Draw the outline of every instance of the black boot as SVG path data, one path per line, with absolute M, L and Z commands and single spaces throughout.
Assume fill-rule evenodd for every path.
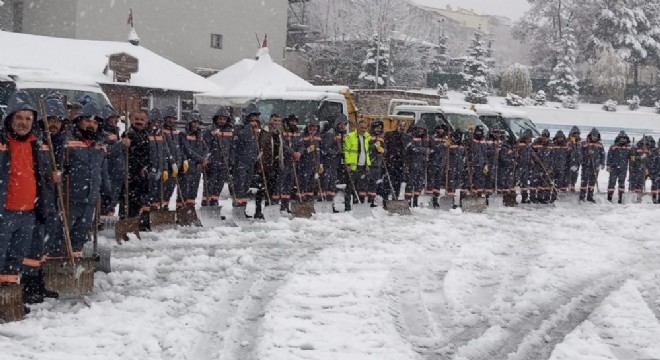
M 23 286 L 23 300 L 24 304 L 32 304 L 41 303 L 44 301 L 44 297 L 39 290 L 38 285 L 38 277 L 35 275 L 23 275 L 21 278 L 21 282 Z
M 588 190 L 587 199 L 587 201 L 594 203 L 595 203 L 594 196 L 593 198 L 594 194 L 594 191 L 592 190 Z
M 262 212 L 262 206 L 261 202 L 257 202 L 255 212 L 253 217 L 256 219 L 264 220 L 264 216 Z
M 151 231 L 150 224 L 150 212 L 148 211 L 143 211 L 139 216 L 139 231 L 142 232 L 149 232 Z
M 613 198 L 613 192 L 608 192 L 607 199 L 610 202 L 612 202 Z
M 418 197 L 420 196 L 415 195 L 413 198 L 412 202 L 412 206 L 416 208 L 416 207 L 420 206 L 418 204 Z
M 369 201 L 371 209 L 372 208 L 377 207 L 377 205 L 375 203 L 375 197 L 369 197 L 369 198 L 368 202 Z
M 432 201 L 432 205 L 434 209 L 438 209 L 440 207 L 439 200 L 439 194 L 438 196 L 437 194 L 433 196 Z
M 524 192 L 520 195 L 522 195 L 521 203 L 524 204 L 529 204 L 530 202 L 529 198 L 529 194 L 528 192 Z
M 580 190 L 579 197 L 579 201 L 585 201 L 586 191 L 584 190 Z
M 344 199 L 344 211 L 346 212 L 351 211 L 352 207 L 352 197 L 350 196 L 346 196 Z
M 620 192 L 618 194 L 618 204 L 622 204 L 622 198 L 623 194 L 624 193 Z

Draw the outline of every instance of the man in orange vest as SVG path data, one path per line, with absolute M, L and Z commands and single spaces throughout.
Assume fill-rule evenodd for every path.
M 37 110 L 32 98 L 26 92 L 17 92 L 9 99 L 7 115 L 4 122 L 4 128 L 0 137 L 0 292 L 3 287 L 19 286 L 19 275 L 24 267 L 40 267 L 40 259 L 25 258 L 32 242 L 34 230 L 38 221 L 43 224 L 48 217 L 55 216 L 55 209 L 53 184 L 61 180 L 60 173 L 50 171 L 47 148 L 43 144 L 36 131 Z M 27 314 L 29 309 L 25 308 Z

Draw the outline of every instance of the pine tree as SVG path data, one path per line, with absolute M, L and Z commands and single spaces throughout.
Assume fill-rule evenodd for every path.
M 596 23 L 592 41 L 596 48 L 601 49 L 613 48 L 622 60 L 633 65 L 635 85 L 638 81 L 637 68 L 652 61 L 660 59 L 660 3 L 644 0 L 603 0 L 603 7 Z
M 390 77 L 391 72 L 389 48 L 387 45 L 380 41 L 378 36 L 374 35 L 370 41 L 370 45 L 368 49 L 366 58 L 362 64 L 362 71 L 359 76 L 364 86 L 376 86 L 381 87 L 386 86 L 394 81 Z M 375 65 L 378 61 L 378 66 Z
M 483 42 L 481 33 L 476 31 L 470 47 L 469 47 L 464 69 L 461 74 L 463 78 L 463 82 L 466 88 L 466 96 L 465 101 L 480 104 L 484 104 L 488 101 L 487 97 L 489 92 L 488 77 L 491 73 L 487 63 L 488 51 Z
M 449 57 L 447 54 L 447 38 L 444 34 L 440 36 L 437 49 L 435 47 L 436 53 L 433 58 L 430 62 L 430 68 L 432 71 L 440 73 L 443 72 L 449 61 Z
M 567 96 L 576 97 L 579 93 L 578 79 L 575 75 L 575 60 L 577 44 L 571 28 L 565 28 L 563 36 L 557 48 L 559 55 L 559 60 L 553 71 L 551 78 L 548 84 L 551 96 L 555 99 L 561 101 Z

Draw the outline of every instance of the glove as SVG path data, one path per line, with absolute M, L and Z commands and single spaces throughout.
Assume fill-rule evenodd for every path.
M 611 172 L 611 166 L 607 166 L 606 170 L 607 172 Z
M 175 178 L 178 176 L 178 166 L 175 164 L 173 164 L 172 167 L 172 177 Z
M 324 168 L 322 164 L 319 165 L 317 170 L 318 174 L 323 174 L 324 172 Z
M 487 175 L 489 173 L 489 169 L 488 165 L 485 165 L 483 169 L 483 174 Z
M 379 154 L 382 154 L 384 152 L 384 148 L 378 144 L 381 142 L 377 142 L 376 145 L 376 149 Z
M 649 175 L 649 171 L 647 167 L 646 169 L 645 167 L 644 172 L 645 177 L 648 177 Z
M 631 156 L 630 159 L 632 161 L 636 161 L 636 156 Z
M 189 164 L 188 160 L 184 160 L 182 168 L 183 168 L 183 173 L 187 173 L 189 169 Z
M 605 170 L 605 165 L 601 165 L 601 170 Z
M 163 171 L 161 177 L 162 181 L 167 181 L 169 179 L 169 175 L 167 171 Z
M 313 144 L 309 146 L 307 150 L 308 150 L 309 153 L 314 152 L 316 150 L 316 146 Z
M 574 172 L 578 171 L 578 167 L 576 166 L 572 166 L 571 165 L 570 170 Z

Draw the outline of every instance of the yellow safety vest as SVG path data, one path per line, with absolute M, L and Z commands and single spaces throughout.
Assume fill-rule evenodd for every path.
M 357 130 L 350 133 L 345 137 L 343 147 L 344 152 L 345 162 L 352 170 L 356 170 L 359 157 L 360 149 L 360 144 L 358 135 Z M 369 143 L 371 136 L 368 132 L 363 133 L 364 141 L 364 151 L 366 159 L 366 166 L 370 166 L 371 164 L 369 153 Z

